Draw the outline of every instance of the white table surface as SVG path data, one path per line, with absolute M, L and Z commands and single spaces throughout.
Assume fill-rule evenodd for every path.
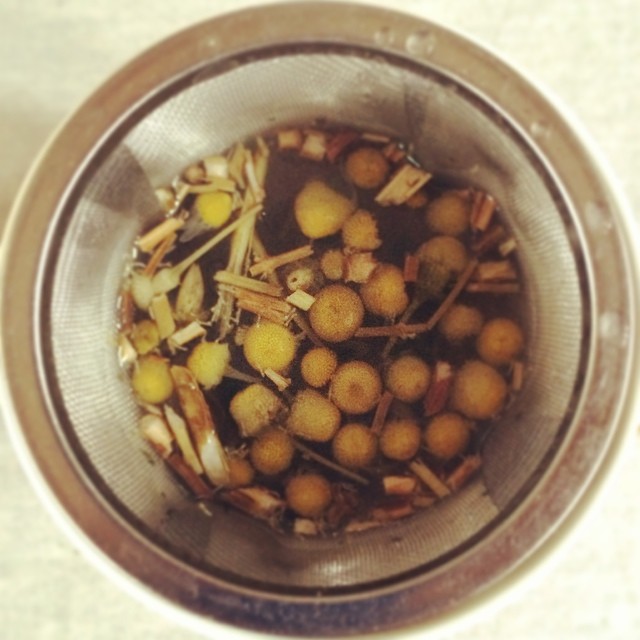
M 54 127 L 106 77 L 139 52 L 171 32 L 222 11 L 252 3 L 217 0 L 0 0 L 0 222 L 3 222 L 17 188 L 31 161 Z M 466 33 L 498 51 L 557 95 L 584 123 L 611 164 L 635 210 L 640 211 L 640 5 L 636 0 L 420 0 L 394 3 Z M 549 640 L 632 639 L 640 637 L 640 439 L 637 424 L 628 452 L 595 508 L 542 573 L 501 606 L 452 638 Z M 0 636 L 11 640 L 78 639 L 188 639 L 197 637 L 140 605 L 103 576 L 81 556 L 44 511 L 20 469 L 3 429 L 0 438 Z

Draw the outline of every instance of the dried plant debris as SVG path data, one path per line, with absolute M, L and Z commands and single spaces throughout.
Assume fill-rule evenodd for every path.
M 222 503 L 294 536 L 353 534 L 403 518 L 448 498 L 481 472 L 484 435 L 526 383 L 526 332 L 517 244 L 494 196 L 469 185 L 453 184 L 424 170 L 406 143 L 377 132 L 314 126 L 288 127 L 237 144 L 186 166 L 172 183 L 155 189 L 165 217 L 151 221 L 137 238 L 117 303 L 118 358 L 141 408 L 139 432 L 196 501 Z

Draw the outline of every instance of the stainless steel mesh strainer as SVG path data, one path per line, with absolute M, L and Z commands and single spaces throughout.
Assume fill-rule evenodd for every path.
M 309 3 L 265 7 L 222 17 L 179 34 L 139 58 L 97 92 L 64 127 L 42 159 L 18 201 L 3 245 L 2 340 L 7 419 L 15 427 L 16 443 L 52 501 L 74 521 L 76 530 L 101 554 L 152 591 L 213 625 L 219 622 L 272 633 L 306 635 L 347 635 L 433 623 L 482 599 L 543 551 L 582 507 L 617 449 L 635 408 L 627 389 L 638 374 L 635 352 L 637 271 L 625 240 L 625 215 L 587 149 L 547 100 L 513 70 L 473 44 L 437 26 L 397 13 L 358 5 Z M 153 464 L 135 429 L 137 408 L 117 364 L 114 345 L 115 301 L 132 240 L 157 209 L 153 188 L 167 182 L 187 164 L 267 128 L 319 119 L 388 132 L 414 143 L 417 158 L 429 169 L 482 187 L 496 196 L 518 243 L 527 290 L 529 351 L 525 388 L 485 441 L 483 474 L 462 492 L 407 520 L 342 539 L 299 539 L 272 532 L 241 515 L 218 510 L 209 518 L 188 499 L 160 464 Z

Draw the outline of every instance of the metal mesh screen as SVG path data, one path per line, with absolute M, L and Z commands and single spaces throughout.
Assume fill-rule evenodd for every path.
M 62 240 L 51 291 L 50 338 L 56 382 L 73 432 L 94 473 L 107 484 L 119 509 L 154 532 L 154 538 L 211 571 L 280 588 L 311 588 L 352 587 L 413 571 L 464 545 L 502 513 L 534 477 L 555 441 L 571 406 L 580 355 L 585 310 L 581 298 L 579 271 L 567 218 L 541 169 L 523 143 L 496 112 L 449 79 L 425 75 L 409 67 L 355 52 L 294 52 L 274 58 L 255 59 L 220 73 L 201 73 L 189 87 L 167 100 L 138 122 L 86 185 Z M 301 539 L 274 533 L 240 515 L 218 510 L 210 518 L 191 503 L 137 435 L 135 402 L 116 361 L 115 303 L 133 239 L 156 209 L 152 188 L 166 183 L 191 161 L 222 150 L 238 140 L 282 124 L 311 121 L 316 118 L 387 132 L 414 143 L 416 156 L 429 169 L 482 187 L 497 197 L 517 242 L 525 279 L 528 311 L 528 368 L 525 387 L 486 440 L 483 476 L 458 494 L 404 521 L 342 539 Z

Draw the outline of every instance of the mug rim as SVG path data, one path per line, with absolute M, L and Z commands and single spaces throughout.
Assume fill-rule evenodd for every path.
M 313 2 L 272 4 L 221 15 L 177 33 L 136 58 L 98 89 L 59 130 L 24 183 L 10 215 L 0 249 L 2 293 L 0 299 L 3 416 L 21 460 L 41 496 L 68 532 L 101 566 L 136 593 L 191 620 L 197 627 L 210 629 L 219 624 L 244 627 L 240 634 L 256 631 L 310 636 L 368 634 L 378 630 L 383 621 L 371 615 L 377 606 L 393 607 L 393 620 L 383 622 L 397 636 L 456 621 L 491 600 L 537 564 L 571 529 L 598 491 L 623 448 L 630 426 L 638 415 L 638 402 L 629 391 L 639 378 L 636 346 L 639 266 L 630 246 L 632 217 L 585 137 L 531 82 L 486 49 L 442 26 L 404 13 L 361 4 Z M 42 384 L 42 362 L 36 350 L 37 290 L 43 274 L 38 252 L 54 241 L 52 222 L 69 196 L 75 177 L 82 173 L 100 145 L 131 111 L 205 61 L 302 41 L 352 44 L 406 58 L 442 72 L 492 99 L 530 140 L 577 211 L 596 201 L 614 220 L 609 238 L 598 237 L 596 228 L 582 227 L 585 247 L 605 241 L 620 252 L 618 291 L 612 282 L 599 282 L 598 291 L 610 290 L 594 297 L 594 316 L 626 301 L 628 344 L 619 354 L 620 392 L 605 406 L 588 397 L 580 409 L 584 417 L 568 434 L 558 454 L 527 499 L 476 552 L 459 559 L 458 566 L 427 578 L 416 578 L 388 591 L 316 599 L 308 597 L 279 602 L 277 595 L 247 593 L 225 587 L 148 544 L 124 522 L 119 520 L 96 488 L 87 483 L 83 470 L 51 424 L 52 409 Z M 425 59 L 406 52 L 405 43 L 415 33 L 435 34 L 440 44 Z M 590 378 L 594 384 L 612 354 L 600 354 L 600 337 L 595 326 L 591 334 L 593 355 Z M 543 120 L 557 133 L 550 139 L 529 136 L 530 124 Z M 604 410 L 612 412 L 605 428 L 590 433 L 590 417 L 599 417 Z M 442 608 L 424 618 L 426 599 L 440 593 Z M 395 37 L 381 45 L 374 35 L 390 24 Z M 592 287 L 598 279 L 597 263 L 589 264 Z M 496 84 L 506 78 L 509 82 L 496 99 Z M 567 157 L 582 159 L 580 166 L 567 166 Z M 281 629 L 268 626 L 277 617 L 284 621 Z M 459 589 L 462 575 L 466 577 L 463 591 L 452 592 L 452 585 Z M 20 370 L 20 381 L 10 374 Z M 454 581 L 450 571 L 459 571 Z M 610 403 L 622 399 L 619 407 Z

